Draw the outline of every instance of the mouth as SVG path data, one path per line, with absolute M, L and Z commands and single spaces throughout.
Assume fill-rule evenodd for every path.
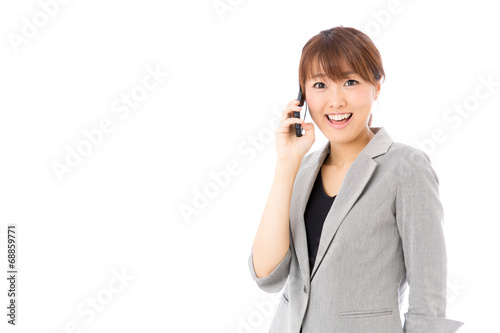
M 343 128 L 347 126 L 347 125 L 350 121 L 352 117 L 352 113 L 346 112 L 347 113 L 342 113 L 326 114 L 325 116 L 329 123 L 332 124 L 332 127 L 337 128 Z

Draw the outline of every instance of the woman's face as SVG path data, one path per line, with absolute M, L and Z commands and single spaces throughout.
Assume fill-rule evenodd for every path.
M 345 71 L 345 79 L 338 81 L 333 81 L 325 75 L 323 71 L 317 71 L 313 67 L 313 76 L 305 82 L 306 96 L 306 100 L 312 117 L 315 123 L 326 137 L 332 142 L 339 143 L 347 143 L 355 140 L 365 135 L 368 128 L 368 122 L 371 110 L 372 104 L 378 97 L 380 89 L 380 83 L 375 87 L 369 82 L 364 80 L 357 74 L 349 70 Z M 342 116 L 346 114 L 353 114 L 347 121 L 340 121 L 330 120 L 327 115 L 333 115 Z

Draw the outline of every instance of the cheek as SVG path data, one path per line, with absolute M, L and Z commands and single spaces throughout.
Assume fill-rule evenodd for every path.
M 355 92 L 351 95 L 350 103 L 352 106 L 356 106 L 360 107 L 369 106 L 373 103 L 373 98 L 372 93 L 373 92 L 368 89 L 362 89 L 364 90 L 359 90 Z
M 319 117 L 323 117 L 323 111 L 325 107 L 324 103 L 321 98 L 316 98 L 312 97 L 307 99 L 308 111 L 309 116 L 317 123 L 321 121 Z
M 308 105 L 308 108 L 313 112 L 322 107 L 322 100 L 317 95 L 311 94 L 307 97 L 306 101 Z

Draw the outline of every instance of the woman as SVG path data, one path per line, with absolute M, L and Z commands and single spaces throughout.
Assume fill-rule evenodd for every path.
M 423 333 L 455 332 L 464 323 L 446 319 L 446 252 L 442 227 L 443 211 L 438 192 L 438 178 L 425 153 L 410 146 L 393 141 L 383 127 L 371 127 L 371 105 L 377 100 L 385 73 L 379 52 L 367 35 L 353 28 L 336 27 L 321 32 L 309 40 L 303 49 L 299 67 L 299 82 L 314 122 L 329 141 L 323 148 L 305 156 L 315 140 L 314 124 L 290 116 L 292 112 L 301 110 L 296 99 L 285 107 L 276 135 L 277 162 L 272 186 L 252 248 L 248 264 L 253 278 L 262 290 L 276 293 L 285 287 L 269 332 L 339 333 L 390 333 L 394 332 Z M 401 303 L 407 286 L 409 286 L 409 307 L 402 324 Z M 306 133 L 297 138 L 294 127 L 298 122 Z

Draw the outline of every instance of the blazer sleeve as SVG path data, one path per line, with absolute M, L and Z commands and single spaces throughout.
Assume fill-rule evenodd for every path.
M 249 258 L 248 263 L 252 278 L 257 283 L 258 287 L 264 291 L 272 293 L 277 293 L 282 289 L 285 284 L 289 274 L 290 269 L 291 255 L 291 249 L 290 246 L 285 256 L 282 260 L 268 276 L 260 278 L 256 275 L 255 269 L 253 263 L 253 247 L 252 247 Z
M 429 156 L 422 151 L 415 149 L 400 162 L 399 177 L 396 200 L 396 219 L 404 253 L 404 261 L 406 268 L 406 280 L 409 286 L 409 311 L 405 314 L 404 333 L 422 333 L 426 332 L 441 333 L 454 333 L 465 323 L 446 318 L 447 288 L 447 259 L 444 235 L 442 225 L 444 218 L 444 212 L 439 196 L 439 181 L 437 175 L 431 165 Z

